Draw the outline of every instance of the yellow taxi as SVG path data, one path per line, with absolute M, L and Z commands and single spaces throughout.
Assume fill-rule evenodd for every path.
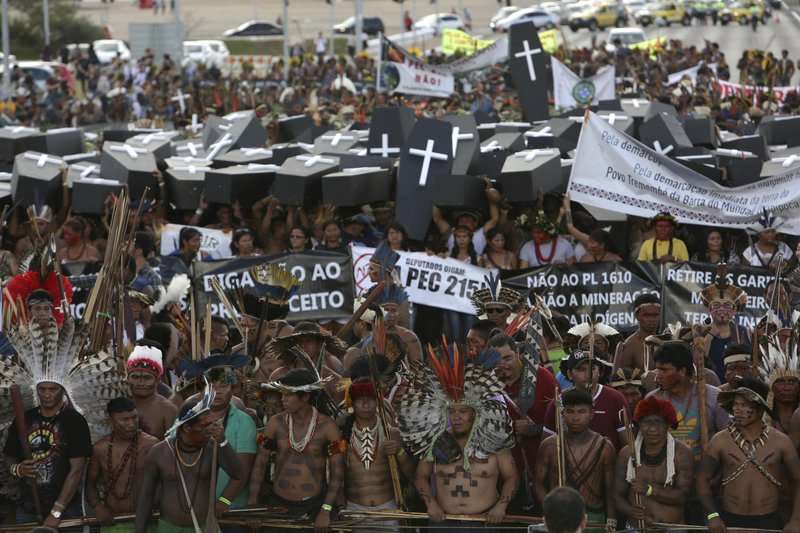
M 732 22 L 737 22 L 740 24 L 747 24 L 751 19 L 753 13 L 755 12 L 758 18 L 762 23 L 766 24 L 767 20 L 767 16 L 765 8 L 762 2 L 758 0 L 736 0 L 723 9 L 719 13 L 719 19 L 721 24 L 725 25 Z
M 600 4 L 572 14 L 568 20 L 568 25 L 572 31 L 576 31 L 581 28 L 589 28 L 592 32 L 602 28 L 615 27 L 622 27 L 627 25 L 628 16 L 626 10 L 616 5 Z
M 662 23 L 668 26 L 673 23 L 680 23 L 687 26 L 691 24 L 691 16 L 682 3 L 674 2 L 664 2 L 662 3 L 654 3 L 640 10 L 636 14 L 636 22 L 640 25 L 644 27 L 654 23 Z

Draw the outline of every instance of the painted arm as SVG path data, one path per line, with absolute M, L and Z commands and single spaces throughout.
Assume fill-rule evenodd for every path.
M 666 487 L 661 484 L 655 484 L 651 485 L 653 489 L 651 498 L 657 502 L 672 506 L 682 506 L 685 504 L 686 496 L 690 492 L 693 480 L 694 472 L 694 459 L 691 450 L 687 447 L 676 441 L 675 445 L 676 447 L 676 478 L 674 483 L 670 486 Z
M 631 505 L 628 499 L 629 490 L 632 490 L 630 483 L 626 479 L 628 461 L 630 456 L 630 446 L 624 446 L 620 452 L 618 458 L 615 468 L 615 474 L 613 492 L 615 507 L 620 514 L 633 518 L 636 513 L 633 505 Z
M 148 528 L 148 522 L 152 514 L 153 502 L 154 497 L 159 480 L 159 472 L 156 457 L 156 446 L 149 451 L 146 459 L 142 483 L 137 496 L 137 500 L 135 526 L 134 533 L 145 533 Z
M 706 515 L 716 514 L 717 512 L 714 496 L 712 492 L 711 480 L 717 472 L 719 465 L 719 454 L 715 443 L 716 439 L 712 439 L 709 450 L 702 458 L 698 471 L 696 483 L 696 488 L 697 494 Z M 713 531 L 724 531 L 725 526 L 720 517 L 708 521 L 709 528 Z
M 428 514 L 431 520 L 435 522 L 441 522 L 444 518 L 444 512 L 434 497 L 432 496 L 430 483 L 433 472 L 433 463 L 425 460 L 421 460 L 417 467 L 415 479 L 415 486 L 421 498 L 424 502 L 426 506 Z
M 329 466 L 330 470 L 327 490 L 324 500 L 324 504 L 335 505 L 339 492 L 342 488 L 344 483 L 344 453 L 336 453 L 329 458 Z M 326 437 L 329 443 L 333 443 L 342 439 L 341 433 L 336 425 L 333 421 L 329 421 L 326 425 Z
M 497 455 L 498 465 L 502 482 L 502 486 L 499 499 L 488 513 L 487 519 L 487 523 L 492 524 L 496 524 L 501 523 L 506 514 L 507 507 L 517 490 L 520 478 L 511 453 L 509 449 L 500 451 Z
M 264 479 L 268 470 L 270 459 L 274 446 L 271 445 L 274 441 L 276 433 L 277 417 L 272 417 L 268 422 L 263 434 L 265 439 L 264 444 L 259 446 L 251 473 L 249 488 L 249 496 L 248 505 L 254 505 L 257 503 Z

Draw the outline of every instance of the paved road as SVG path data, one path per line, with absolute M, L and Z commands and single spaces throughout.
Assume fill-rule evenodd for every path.
M 688 27 L 673 25 L 668 28 L 650 28 L 645 31 L 650 37 L 663 36 L 681 39 L 687 43 L 702 46 L 705 38 L 719 43 L 730 64 L 734 65 L 744 49 L 756 47 L 770 50 L 777 54 L 784 48 L 790 50 L 790 56 L 796 59 L 800 58 L 800 15 L 792 16 L 790 9 L 776 11 L 777 19 L 753 32 L 749 26 L 705 26 L 695 25 Z M 187 27 L 188 38 L 216 38 L 226 29 L 252 18 L 262 18 L 274 21 L 282 12 L 282 0 L 179 0 L 183 19 Z M 129 0 L 117 0 L 115 4 L 104 4 L 97 0 L 82 0 L 82 11 L 100 23 L 110 26 L 115 36 L 127 39 L 127 23 L 168 19 L 173 15 L 154 15 L 152 11 L 139 9 Z M 313 38 L 318 31 L 328 31 L 331 19 L 330 7 L 322 0 L 290 0 L 290 13 L 292 37 Z M 488 21 L 498 7 L 494 0 L 439 0 L 439 11 L 447 11 L 455 7 L 460 13 L 466 6 L 472 14 L 475 33 L 489 34 Z M 389 34 L 400 31 L 402 6 L 389 0 L 364 0 L 365 14 L 381 16 Z M 574 33 L 566 28 L 563 34 L 572 46 L 588 45 L 591 37 L 587 29 Z M 434 11 L 429 0 L 407 0 L 404 6 L 412 11 L 416 3 L 417 18 Z M 337 22 L 353 13 L 352 0 L 338 0 L 334 5 Z M 601 32 L 598 38 L 603 38 L 605 34 Z

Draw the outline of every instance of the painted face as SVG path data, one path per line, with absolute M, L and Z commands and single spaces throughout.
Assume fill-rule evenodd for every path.
M 454 436 L 458 437 L 468 435 L 472 428 L 475 417 L 475 412 L 471 407 L 461 404 L 448 407 L 448 414 L 449 420 Z
M 678 370 L 672 363 L 660 363 L 656 362 L 656 379 L 657 383 L 661 389 L 668 391 L 672 390 L 677 385 L 683 381 L 686 375 L 685 369 Z
M 467 344 L 468 352 L 470 357 L 474 357 L 478 355 L 487 345 L 487 341 L 480 336 L 474 329 L 470 329 L 467 334 L 466 340 Z
M 570 405 L 564 407 L 562 413 L 564 423 L 570 433 L 579 433 L 585 431 L 590 425 L 593 415 L 593 408 L 589 405 Z
M 115 433 L 126 439 L 133 439 L 139 428 L 139 417 L 138 410 L 134 409 L 135 410 L 124 412 L 111 414 L 110 416 L 112 428 Z
M 47 324 L 53 316 L 52 312 L 53 310 L 53 304 L 46 302 L 41 302 L 29 306 L 29 313 L 32 320 L 41 326 L 43 326 Z
M 184 442 L 188 445 L 194 447 L 202 447 L 208 442 L 209 436 L 209 428 L 216 422 L 210 413 L 206 413 L 201 415 L 189 425 L 184 425 L 181 427 Z
M 127 380 L 131 389 L 131 391 L 134 397 L 145 398 L 152 396 L 156 392 L 157 380 L 155 375 L 146 371 L 130 371 Z
M 674 227 L 671 222 L 662 220 L 655 223 L 655 236 L 657 240 L 666 241 L 670 240 L 672 238 L 674 231 Z
M 756 404 L 746 399 L 741 395 L 737 395 L 734 399 L 732 406 L 732 413 L 735 424 L 739 426 L 746 426 L 751 425 L 759 421 L 762 415 L 762 409 L 758 408 Z
M 550 235 L 548 234 L 540 228 L 534 227 L 531 231 L 531 236 L 533 241 L 537 244 L 542 244 L 550 241 L 551 239 Z
M 663 445 L 666 441 L 668 430 L 667 424 L 663 418 L 659 416 L 651 416 L 653 415 L 645 417 L 639 421 L 639 428 L 645 443 L 654 446 Z
M 732 320 L 735 315 L 736 310 L 735 306 L 732 302 L 717 300 L 710 303 L 709 307 L 709 311 L 713 321 L 717 324 L 726 324 Z

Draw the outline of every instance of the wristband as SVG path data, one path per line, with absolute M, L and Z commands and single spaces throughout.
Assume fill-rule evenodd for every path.
M 720 515 L 718 512 L 714 512 L 707 515 L 707 521 L 711 521 L 712 520 L 720 517 Z
M 204 210 L 200 208 L 197 208 L 195 212 L 196 215 L 201 216 L 204 212 Z
M 13 477 L 18 478 L 20 477 L 19 472 L 19 463 L 15 463 L 15 464 L 10 465 L 10 472 L 12 476 Z
M 223 496 L 219 496 L 218 499 L 218 501 L 226 505 L 227 506 L 231 506 L 232 502 L 228 499 Z
M 654 489 L 652 485 L 650 484 L 648 484 L 646 494 L 647 498 L 648 497 L 652 496 L 654 492 Z
M 219 448 L 224 447 L 228 445 L 228 440 L 226 439 L 221 443 L 219 444 Z
M 327 512 L 331 512 L 333 509 L 332 505 L 324 503 L 324 504 L 321 505 L 320 509 Z

